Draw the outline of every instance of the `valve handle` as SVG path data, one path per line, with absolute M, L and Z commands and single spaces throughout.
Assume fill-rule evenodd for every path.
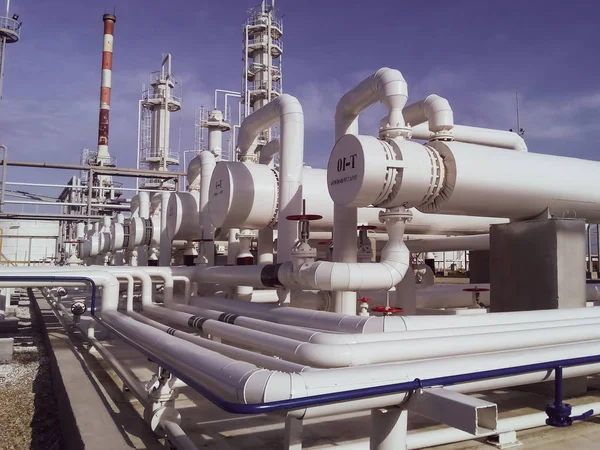
M 371 298 L 365 297 L 361 297 L 363 298 L 360 298 L 356 301 L 363 303 L 367 303 L 371 302 Z
M 307 200 L 303 199 L 302 214 L 289 215 L 285 218 L 288 220 L 301 221 L 308 221 L 319 220 L 323 218 L 323 216 L 315 214 L 306 214 L 306 201 Z
M 394 313 L 399 313 L 404 312 L 403 308 L 394 307 L 386 306 L 376 306 L 371 308 L 371 311 L 376 312 L 389 313 L 393 314 Z
M 318 244 L 321 245 L 332 245 L 333 243 L 333 241 L 331 240 L 327 240 L 323 241 L 319 241 Z
M 379 227 L 372 225 L 358 225 L 357 228 L 359 230 L 375 230 Z

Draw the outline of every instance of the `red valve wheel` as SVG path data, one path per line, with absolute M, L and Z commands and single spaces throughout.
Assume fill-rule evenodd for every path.
M 464 288 L 463 291 L 468 292 L 476 292 L 474 293 L 483 292 L 487 292 L 491 290 L 487 288 Z
M 310 221 L 319 220 L 323 218 L 323 216 L 315 214 L 299 214 L 295 215 L 290 215 L 286 217 L 287 220 L 298 221 Z
M 192 242 L 212 242 L 215 240 L 211 239 L 196 239 L 192 240 Z
M 329 240 L 325 240 L 327 241 L 319 241 L 318 244 L 321 245 L 332 245 L 333 243 L 333 241 Z
M 361 230 L 365 230 L 369 231 L 372 230 L 376 230 L 377 228 L 377 226 L 371 225 L 360 225 L 356 227 L 358 228 L 356 229 Z
M 393 307 L 380 306 L 376 306 L 371 308 L 371 311 L 376 312 L 389 313 L 391 314 L 404 312 L 403 308 Z
M 359 297 L 358 302 L 364 303 L 367 303 L 371 302 L 371 298 L 365 297 L 361 298 L 360 299 Z

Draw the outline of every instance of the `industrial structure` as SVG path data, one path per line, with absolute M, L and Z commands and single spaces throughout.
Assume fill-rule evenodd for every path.
M 409 82 L 400 70 L 382 67 L 348 90 L 338 101 L 331 135 L 336 140 L 325 169 L 304 166 L 304 116 L 301 101 L 281 88 L 282 24 L 271 1 L 249 11 L 244 27 L 242 90 L 215 90 L 215 104 L 196 113 L 194 156 L 182 172 L 174 172 L 180 157 L 170 147 L 170 114 L 183 108 L 167 54 L 139 101 L 138 168 L 119 168 L 108 150 L 111 74 L 115 15 L 105 13 L 98 146 L 77 165 L 23 162 L 3 159 L 3 165 L 79 171 L 65 184 L 35 184 L 63 189 L 57 199 L 36 199 L 39 204 L 61 208 L 57 213 L 2 213 L 0 279 L 5 301 L 0 304 L 0 325 L 10 319 L 10 289 L 23 288 L 49 303 L 64 326 L 95 351 L 88 354 L 104 361 L 156 438 L 177 449 L 200 448 L 204 430 L 221 417 L 197 426 L 191 415 L 209 402 L 227 413 L 255 416 L 284 428 L 278 448 L 300 450 L 305 440 L 303 426 L 312 420 L 337 422 L 357 413 L 363 420 L 345 436 L 328 429 L 324 447 L 387 450 L 422 448 L 487 437 L 503 448 L 518 444 L 516 431 L 542 426 L 565 427 L 600 412 L 600 400 L 583 399 L 574 407 L 564 402 L 563 385 L 568 380 L 570 393 L 585 394 L 590 376 L 600 373 L 600 319 L 597 253 L 600 195 L 594 186 L 600 162 L 530 152 L 523 138 L 514 132 L 458 124 L 450 101 L 436 93 L 409 102 Z M 495 398 L 475 394 L 519 387 L 524 390 L 545 389 L 545 381 L 553 384 L 552 400 L 542 413 L 504 416 Z M 387 110 L 376 135 L 365 134 L 358 126 L 359 115 L 378 102 Z M 443 284 L 434 273 L 469 271 L 469 284 Z M 439 424 L 409 432 L 408 422 L 416 416 Z M 134 189 L 118 186 L 115 177 L 132 177 L 140 181 Z M 235 448 L 258 448 L 240 438 Z M 3 175 L 2 199 L 9 183 Z M 228 414 L 224 421 L 241 420 Z
M 4 72 L 6 53 L 6 45 L 18 42 L 20 38 L 20 31 L 22 24 L 19 20 L 19 14 L 14 14 L 10 18 L 10 0 L 7 0 L 6 7 L 6 14 L 4 17 L 0 17 L 0 101 L 1 103 L 3 90 Z
M 176 80 L 171 71 L 171 55 L 167 54 L 163 59 L 160 70 L 151 74 L 150 87 L 143 89 L 142 98 L 140 102 L 138 146 L 138 169 L 143 169 L 157 171 L 169 171 L 170 167 L 175 167 L 179 165 L 179 152 L 171 150 L 170 141 L 170 129 L 171 113 L 180 111 L 182 98 L 179 90 L 176 90 Z M 157 178 L 142 178 L 137 186 L 141 189 L 163 189 L 172 190 L 176 188 L 172 180 L 169 181 Z

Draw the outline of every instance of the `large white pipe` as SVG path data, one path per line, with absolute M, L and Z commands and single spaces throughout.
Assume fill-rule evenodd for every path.
M 289 95 L 284 94 L 255 111 L 244 120 L 240 128 L 237 142 L 242 162 L 256 151 L 256 139 L 261 132 L 279 121 L 281 149 L 280 154 L 280 171 L 279 212 L 281 219 L 278 224 L 279 235 L 277 246 L 278 262 L 290 261 L 291 255 L 291 249 L 297 237 L 297 227 L 295 222 L 283 220 L 289 215 L 302 213 L 302 176 L 304 141 L 304 119 L 301 105 L 296 98 Z
M 489 234 L 482 234 L 484 235 L 462 236 L 441 237 L 436 239 L 408 239 L 405 242 L 408 248 L 412 253 L 431 252 L 449 251 L 472 250 L 489 250 L 490 245 Z
M 262 370 L 250 364 L 232 360 L 222 355 L 199 347 L 117 313 L 108 311 L 101 316 L 107 323 L 144 346 L 151 347 L 158 356 L 170 365 L 180 368 L 206 385 L 229 398 L 244 403 L 266 402 L 361 388 L 414 380 L 418 378 L 426 379 L 439 376 L 497 369 L 505 367 L 596 355 L 600 350 L 600 341 L 591 341 L 574 344 L 537 348 L 533 350 L 525 350 L 456 357 L 450 367 L 445 360 L 436 359 L 399 364 L 379 365 L 377 373 L 370 367 L 362 367 L 292 373 L 285 373 Z M 359 406 L 377 407 L 398 404 L 407 398 L 406 392 L 318 408 L 326 414 L 334 414 L 346 409 L 359 410 Z M 297 417 L 307 417 L 305 409 L 290 413 Z M 499 378 L 500 385 L 505 380 Z
M 142 218 L 148 219 L 150 216 L 150 196 L 148 192 L 144 191 L 140 191 L 138 194 L 139 202 L 139 216 Z
M 400 71 L 387 68 L 382 68 L 361 82 L 354 88 L 343 95 L 336 107 L 335 122 L 335 141 L 347 134 L 358 135 L 358 118 L 360 113 L 376 102 L 381 101 L 388 110 L 386 127 L 392 130 L 403 129 L 405 124 L 402 112 L 408 98 L 407 84 Z M 334 208 L 334 242 L 333 257 L 334 261 L 346 263 L 356 263 L 356 238 L 357 208 L 341 206 L 336 204 Z M 347 314 L 356 314 L 356 294 L 347 292 L 335 292 L 334 297 L 334 311 Z
M 513 219 L 526 219 L 538 216 L 548 208 L 553 216 L 585 218 L 591 221 L 600 221 L 600 193 L 595 187 L 595 178 L 600 171 L 600 162 L 550 155 L 522 152 L 510 152 L 500 149 L 457 142 L 445 142 L 437 141 L 429 144 L 439 152 L 443 158 L 446 171 L 444 186 L 440 194 L 434 201 L 418 208 L 423 212 L 432 213 L 475 215 L 483 213 L 495 217 L 507 217 Z
M 519 134 L 509 131 L 483 128 L 460 125 L 454 125 L 450 134 L 456 142 L 461 142 L 488 146 L 527 152 L 528 148 L 524 140 Z M 425 123 L 412 128 L 412 138 L 415 139 L 429 140 L 433 135 L 431 127 L 428 128 Z
M 414 127 L 417 125 L 428 122 L 428 129 L 432 132 L 442 132 L 452 130 L 454 126 L 453 112 L 448 101 L 446 99 L 435 94 L 431 94 L 424 99 L 405 107 L 402 112 L 407 125 Z M 385 116 L 382 120 L 386 120 Z
M 447 357 L 460 355 L 511 350 L 589 340 L 600 339 L 600 331 L 597 324 L 568 327 L 561 327 L 554 333 L 549 333 L 547 329 L 488 333 L 475 336 L 447 336 L 439 338 L 413 339 L 404 339 L 400 341 L 387 341 L 389 345 L 383 346 L 378 342 L 347 344 L 315 344 L 285 337 L 273 338 L 272 334 L 262 331 L 237 327 L 228 323 L 220 322 L 215 318 L 202 323 L 202 331 L 241 345 L 247 345 L 260 351 L 276 355 L 290 361 L 315 367 L 343 367 L 396 362 L 423 359 Z M 162 317 L 169 317 L 180 326 L 186 326 L 193 321 L 193 315 L 174 311 L 166 311 L 157 307 L 147 308 L 150 314 L 160 313 Z
M 312 311 L 290 307 L 279 307 L 266 304 L 254 304 L 233 299 L 191 297 L 190 305 L 243 315 L 295 326 L 305 326 L 310 323 L 311 328 L 344 333 L 375 333 L 399 331 L 444 329 L 530 323 L 541 323 L 549 321 L 595 318 L 600 317 L 600 308 L 570 308 L 566 309 L 500 313 L 478 315 L 435 316 L 350 317 L 342 314 L 320 311 Z

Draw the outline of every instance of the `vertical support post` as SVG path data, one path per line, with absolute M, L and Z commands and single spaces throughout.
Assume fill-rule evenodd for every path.
M 587 263 L 588 269 L 589 277 L 592 278 L 593 267 L 592 258 L 592 253 L 591 232 L 591 225 L 587 223 L 586 228 L 586 235 L 587 247 L 588 261 L 588 265 Z
M 371 414 L 372 426 L 370 440 L 370 450 L 407 450 L 407 434 L 408 411 L 397 407 L 383 409 L 372 409 Z
M 303 423 L 302 419 L 298 419 L 293 417 L 287 416 L 285 420 L 285 427 L 284 450 L 302 450 L 302 431 Z
M 4 208 L 5 196 L 6 179 L 7 173 L 7 146 L 0 144 L 0 148 L 3 149 L 3 157 L 2 178 L 0 196 L 0 213 L 2 213 Z
M 88 187 L 87 208 L 87 213 L 88 217 L 87 220 L 87 224 L 91 224 L 91 206 L 93 194 L 94 182 L 94 173 L 93 169 L 89 168 L 88 179 Z

